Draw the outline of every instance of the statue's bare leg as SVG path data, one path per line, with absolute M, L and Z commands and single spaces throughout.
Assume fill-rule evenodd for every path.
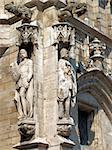
M 18 91 L 16 89 L 15 94 L 15 99 L 14 97 L 15 101 L 15 104 L 17 109 L 20 116 L 18 117 L 19 119 L 22 118 L 23 115 L 22 108 L 20 100 L 20 96 Z
M 64 115 L 63 116 L 64 112 L 63 102 L 59 101 L 58 104 L 59 117 L 59 119 L 62 119 Z
M 33 114 L 33 80 L 31 80 L 30 83 L 29 87 L 26 94 L 26 98 L 28 102 L 27 110 L 28 114 L 28 117 L 32 118 Z
M 26 104 L 26 100 L 25 95 L 26 97 L 25 93 L 26 95 L 26 89 L 23 87 L 21 87 L 20 92 L 21 101 L 22 105 L 23 111 L 24 116 L 27 116 L 27 111 Z
M 68 97 L 65 102 L 65 116 L 68 120 L 70 116 L 70 99 Z

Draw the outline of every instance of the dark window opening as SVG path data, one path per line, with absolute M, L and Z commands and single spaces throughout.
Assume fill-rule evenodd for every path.
M 78 115 L 79 113 L 79 125 L 78 123 L 79 127 L 80 140 L 80 144 L 83 145 L 87 145 L 88 141 L 88 137 L 87 128 L 87 123 L 88 113 L 83 111 L 79 110 Z
M 89 112 L 85 110 L 79 108 L 78 113 L 78 121 L 79 119 L 78 126 L 79 130 L 80 142 L 81 145 L 90 145 L 94 139 L 94 134 L 96 134 L 91 131 L 91 127 L 93 122 L 93 117 L 94 119 L 93 114 L 94 116 L 94 111 L 93 110 Z

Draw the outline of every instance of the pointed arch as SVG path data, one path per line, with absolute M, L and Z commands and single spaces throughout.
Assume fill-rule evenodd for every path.
M 86 92 L 90 93 L 94 98 L 95 96 L 95 98 L 99 104 L 103 109 L 108 117 L 111 123 L 112 123 L 112 80 L 109 76 L 105 75 L 102 71 L 97 70 L 93 70 L 84 74 L 78 78 L 78 94 L 82 93 L 86 93 Z

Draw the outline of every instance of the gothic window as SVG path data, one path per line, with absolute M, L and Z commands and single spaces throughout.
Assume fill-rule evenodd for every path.
M 94 138 L 94 133 L 91 132 L 91 127 L 93 122 L 94 114 L 94 110 L 90 109 L 89 111 L 88 108 L 86 110 L 85 108 L 81 106 L 81 108 L 79 105 L 78 114 L 78 126 L 79 130 L 80 142 L 81 145 L 90 145 L 92 142 Z
M 105 9 L 106 6 L 108 2 L 108 0 L 99 0 L 99 7 L 100 7 L 104 9 Z

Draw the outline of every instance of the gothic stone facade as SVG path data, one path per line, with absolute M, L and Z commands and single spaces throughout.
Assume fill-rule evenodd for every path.
M 72 0 L 18 0 L 0 0 L 0 7 L 0 150 L 11 150 L 15 149 L 24 150 L 107 150 L 111 150 L 112 138 L 112 39 L 111 37 L 112 33 L 111 24 L 112 2 L 104 0 L 82 0 L 78 1 Z

